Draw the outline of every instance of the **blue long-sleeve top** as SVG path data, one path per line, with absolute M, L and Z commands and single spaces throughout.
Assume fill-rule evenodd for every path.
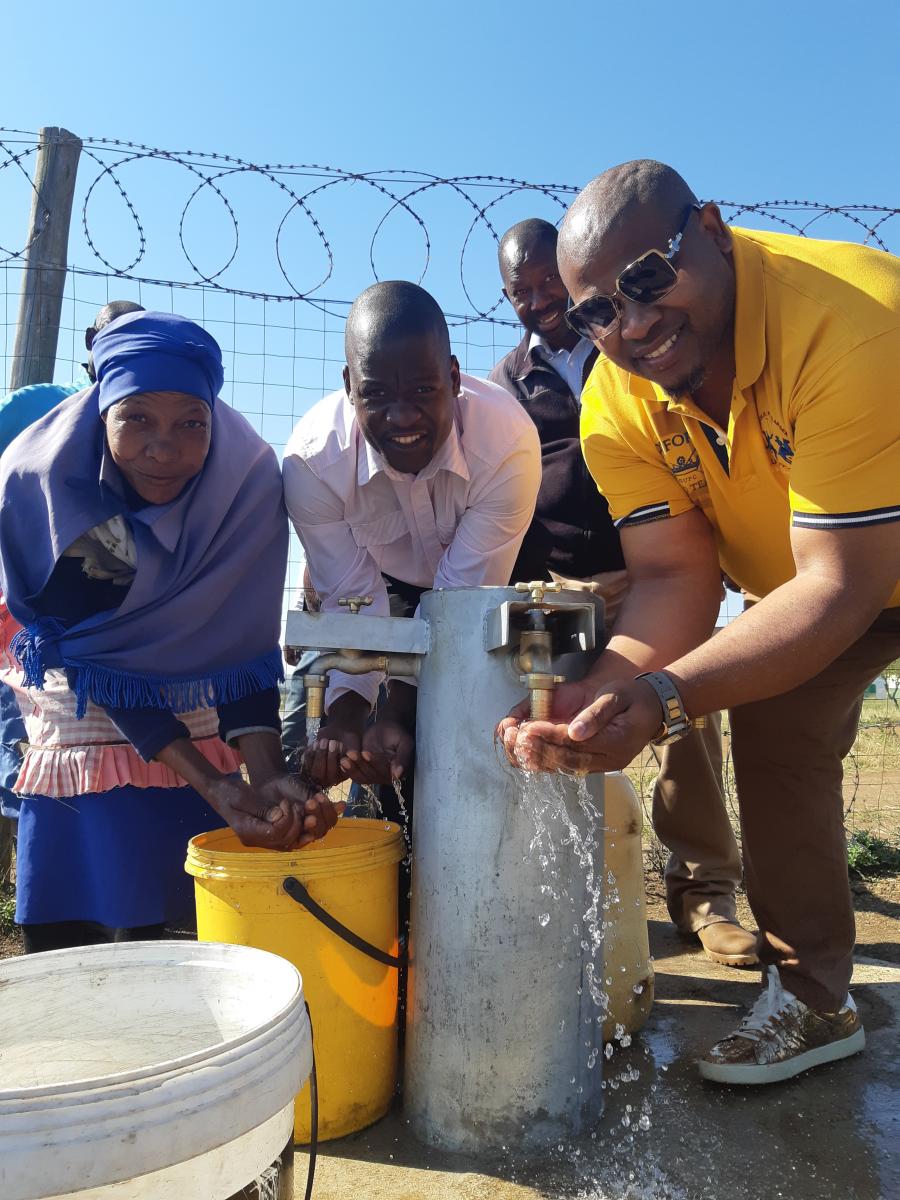
M 98 613 L 118 608 L 127 594 L 128 586 L 90 578 L 83 573 L 81 558 L 63 557 L 57 563 L 35 606 L 42 615 L 55 617 L 69 627 Z M 147 708 L 122 709 L 104 706 L 106 712 L 123 735 L 145 761 L 150 761 L 173 740 L 191 737 L 187 726 L 169 709 Z M 280 698 L 278 689 L 273 687 L 252 693 L 236 701 L 221 704 L 217 707 L 220 737 L 227 742 L 249 732 L 264 731 L 280 732 Z

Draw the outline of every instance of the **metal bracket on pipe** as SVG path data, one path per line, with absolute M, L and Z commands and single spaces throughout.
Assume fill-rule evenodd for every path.
M 390 617 L 374 616 L 360 612 L 352 615 L 345 612 L 312 613 L 298 610 L 289 610 L 286 618 L 285 646 L 298 649 L 358 650 L 389 654 L 400 653 L 425 654 L 430 648 L 430 629 L 427 621 L 420 618 Z
M 555 595 L 542 605 L 547 614 L 548 626 L 552 631 L 554 656 L 570 652 L 592 650 L 596 644 L 596 618 L 603 614 L 594 598 L 586 599 L 583 593 L 570 592 Z M 533 600 L 506 601 L 488 612 L 485 619 L 484 646 L 488 652 L 509 647 L 518 647 L 520 634 L 525 625 L 525 615 L 536 606 Z

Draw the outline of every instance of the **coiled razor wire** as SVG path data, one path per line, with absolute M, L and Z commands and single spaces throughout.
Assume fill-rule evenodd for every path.
M 423 283 L 431 263 L 435 237 L 419 208 L 424 197 L 442 190 L 461 202 L 472 217 L 458 251 L 458 275 L 470 312 L 448 315 L 453 325 L 484 321 L 509 326 L 517 321 L 496 316 L 501 299 L 485 309 L 475 302 L 467 279 L 466 258 L 474 232 L 482 228 L 496 244 L 500 234 L 490 211 L 507 198 L 525 193 L 538 195 L 559 209 L 559 221 L 581 185 L 537 182 L 496 175 L 441 176 L 396 168 L 359 172 L 319 163 L 253 163 L 233 155 L 193 150 L 167 150 L 121 139 L 90 137 L 83 139 L 81 172 L 87 160 L 97 168 L 85 187 L 80 219 L 93 262 L 73 264 L 70 269 L 78 274 L 121 278 L 148 285 L 209 289 L 230 295 L 275 302 L 300 301 L 329 313 L 349 302 L 323 297 L 322 290 L 334 274 L 335 254 L 326 227 L 310 203 L 340 185 L 359 185 L 383 198 L 387 205 L 371 230 L 368 253 L 373 280 L 379 280 L 375 257 L 376 244 L 389 219 L 400 210 L 412 220 L 422 240 L 422 262 L 417 282 Z M 149 250 L 145 227 L 126 182 L 130 168 L 149 161 L 174 165 L 186 173 L 187 192 L 178 222 L 177 241 L 189 272 L 183 279 L 163 279 L 137 271 Z M 235 199 L 228 194 L 229 184 L 250 173 L 283 195 L 286 206 L 273 232 L 274 257 L 287 290 L 276 292 L 235 285 L 224 278 L 239 252 L 241 230 Z M 851 239 L 889 251 L 886 226 L 900 209 L 872 204 L 830 204 L 818 201 L 774 199 L 755 202 L 716 200 L 729 223 L 750 214 L 798 235 L 816 234 L 815 226 L 829 216 L 846 220 Z M 206 191 L 220 201 L 231 227 L 226 257 L 216 271 L 203 272 L 187 240 L 186 221 L 192 207 Z M 90 220 L 97 187 L 106 179 L 112 184 L 136 233 L 137 246 L 131 261 L 116 263 L 102 253 Z M 303 216 L 326 259 L 326 270 L 315 282 L 301 286 L 286 261 L 284 232 L 294 214 Z M 0 172 L 11 167 L 33 184 L 26 165 L 40 145 L 36 133 L 0 128 Z M 14 250 L 0 246 L 0 264 L 22 258 L 40 233 L 40 228 L 28 244 Z M 53 216 L 45 207 L 41 227 Z

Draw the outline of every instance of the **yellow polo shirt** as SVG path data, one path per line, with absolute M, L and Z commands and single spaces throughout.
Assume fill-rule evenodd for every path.
M 582 395 L 581 435 L 586 462 L 620 528 L 665 518 L 699 506 L 715 529 L 722 569 L 751 594 L 763 596 L 796 574 L 790 542 L 790 528 L 840 529 L 900 520 L 900 260 L 888 254 L 857 245 L 734 229 L 736 375 L 727 430 L 720 429 L 690 401 L 672 400 L 660 388 L 613 365 L 600 355 Z M 889 602 L 900 606 L 900 585 Z

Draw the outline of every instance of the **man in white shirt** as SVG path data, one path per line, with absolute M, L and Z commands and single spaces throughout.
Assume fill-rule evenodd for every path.
M 287 445 L 283 468 L 287 508 L 305 549 L 310 575 L 324 611 L 339 611 L 339 597 L 372 595 L 371 614 L 413 613 L 420 594 L 427 589 L 507 584 L 523 538 L 532 518 L 541 474 L 539 438 L 535 426 L 519 404 L 500 386 L 462 374 L 450 348 L 448 326 L 434 298 L 411 282 L 376 283 L 357 298 L 348 315 L 345 337 L 344 389 L 327 396 L 300 420 Z M 414 747 L 415 686 L 391 679 L 375 723 L 365 727 L 382 681 L 379 675 L 349 676 L 332 671 L 326 699 L 326 719 L 306 762 L 307 771 L 324 787 L 350 776 L 364 783 L 391 782 L 409 772 Z

